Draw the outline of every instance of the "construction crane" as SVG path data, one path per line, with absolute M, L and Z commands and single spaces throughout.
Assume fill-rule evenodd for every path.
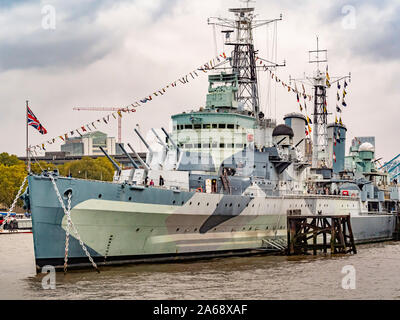
M 129 111 L 129 109 L 127 108 L 119 108 L 109 107 L 111 108 L 105 107 L 74 107 L 73 110 L 80 111 Z M 118 143 L 121 143 L 121 117 L 118 116 Z

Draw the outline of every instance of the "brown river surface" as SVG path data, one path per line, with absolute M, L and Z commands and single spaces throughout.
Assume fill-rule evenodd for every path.
M 363 245 L 358 245 L 358 254 L 343 256 L 307 256 L 295 257 L 273 256 L 234 257 L 182 263 L 154 264 L 147 264 L 100 268 L 100 275 L 92 270 L 80 271 L 70 271 L 65 275 L 61 273 L 56 273 L 56 289 L 46 289 L 42 287 L 43 274 L 35 274 L 32 234 L 0 235 L 0 299 L 400 299 L 400 242 L 391 242 Z M 355 289 L 342 289 L 342 279 L 347 275 L 341 271 L 346 266 L 354 266 L 355 276 Z

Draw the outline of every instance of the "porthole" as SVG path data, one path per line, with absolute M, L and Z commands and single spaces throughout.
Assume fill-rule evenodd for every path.
M 99 193 L 98 198 L 101 198 L 102 196 L 102 194 L 100 194 Z
M 200 204 L 200 202 L 198 202 L 198 207 Z
M 254 204 L 251 206 L 254 207 Z
M 136 232 L 139 232 L 140 230 L 140 228 L 138 228 L 137 227 Z
M 226 207 L 229 205 L 226 203 L 225 206 Z
M 189 205 L 192 205 L 192 202 L 189 202 Z
M 249 227 L 249 230 L 252 230 L 252 227 Z
M 176 202 L 174 199 L 172 203 L 175 204 Z
M 239 202 L 238 207 L 240 207 L 240 203 Z
M 176 231 L 177 232 L 181 229 L 177 228 Z
M 182 201 L 181 203 L 183 206 L 184 202 L 184 201 Z
M 195 233 L 197 230 L 197 228 L 195 228 L 194 231 Z
M 209 206 L 209 203 L 207 203 L 206 206 Z
M 132 199 L 132 197 L 129 197 L 129 201 L 133 200 Z
M 229 206 L 232 207 L 232 203 L 231 202 Z

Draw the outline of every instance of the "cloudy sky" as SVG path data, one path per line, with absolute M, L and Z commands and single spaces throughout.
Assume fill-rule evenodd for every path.
M 44 136 L 29 127 L 30 144 L 38 144 L 98 119 L 107 114 L 102 112 L 72 111 L 72 107 L 122 107 L 138 100 L 193 70 L 213 57 L 216 51 L 212 27 L 207 24 L 207 17 L 230 16 L 226 9 L 245 5 L 237 0 L 68 0 L 31 1 L 27 0 L 0 0 L 0 116 L 3 121 L 1 126 L 0 152 L 7 152 L 23 156 L 25 152 L 25 101 L 30 100 L 30 107 L 49 132 Z M 284 15 L 277 28 L 277 62 L 286 61 L 286 65 L 277 71 L 280 78 L 288 83 L 289 76 L 298 78 L 311 74 L 315 66 L 308 63 L 308 51 L 316 48 L 316 35 L 322 48 L 328 50 L 329 72 L 331 77 L 351 73 L 352 77 L 342 118 L 348 129 L 348 147 L 351 137 L 369 135 L 376 137 L 378 157 L 388 160 L 400 151 L 398 131 L 400 109 L 400 4 L 398 0 L 328 1 L 309 0 L 295 1 L 258 0 L 254 3 L 259 19 L 272 19 Z M 125 115 L 122 120 L 122 139 L 140 147 L 132 129 L 138 124 L 144 133 L 152 127 L 168 127 L 170 115 L 204 106 L 208 80 L 204 75 L 185 85 L 169 90 L 166 95 L 140 107 L 135 114 Z M 261 107 L 280 122 L 284 114 L 298 110 L 296 98 L 281 87 L 271 87 L 271 97 L 268 101 L 268 86 L 261 86 Z M 262 57 L 271 57 L 273 25 L 258 29 L 254 39 Z M 117 124 L 114 120 L 110 125 L 99 126 L 99 129 L 117 137 Z M 336 91 L 334 86 L 328 93 L 330 110 L 334 112 Z M 222 42 L 217 29 L 217 50 L 229 52 Z M 268 83 L 267 73 L 259 73 L 259 82 Z M 59 140 L 47 150 L 60 150 Z

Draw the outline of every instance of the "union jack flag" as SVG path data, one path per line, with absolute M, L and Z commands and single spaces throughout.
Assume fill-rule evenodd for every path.
M 47 130 L 43 127 L 39 121 L 33 113 L 29 107 L 27 107 L 27 119 L 28 123 L 27 124 L 34 127 L 36 129 L 42 134 L 46 134 L 47 132 Z

